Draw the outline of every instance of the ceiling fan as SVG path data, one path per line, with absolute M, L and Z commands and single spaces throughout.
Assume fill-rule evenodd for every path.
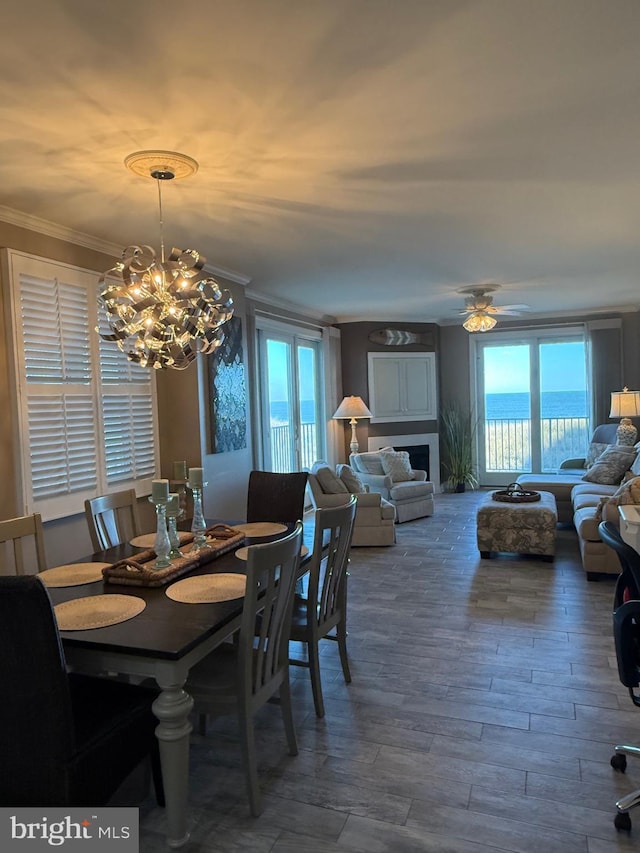
M 499 306 L 494 306 L 492 293 L 499 289 L 499 285 L 487 284 L 470 286 L 462 289 L 458 292 L 466 295 L 464 309 L 459 311 L 459 315 L 467 315 L 463 325 L 468 332 L 487 331 L 493 328 L 497 322 L 495 315 L 517 316 L 523 311 L 528 310 L 529 306 L 524 304 L 518 304 Z

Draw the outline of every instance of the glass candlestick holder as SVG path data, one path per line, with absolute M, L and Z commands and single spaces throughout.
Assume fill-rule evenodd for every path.
M 171 545 L 167 528 L 167 519 L 166 512 L 168 500 L 164 499 L 160 500 L 154 500 L 151 496 L 148 500 L 155 505 L 157 524 L 156 533 L 153 547 L 156 554 L 156 559 L 151 568 L 159 569 L 165 568 L 171 565 L 170 555 L 171 549 Z
M 166 508 L 167 530 L 171 548 L 169 555 L 170 559 L 185 556 L 180 549 L 180 540 L 177 528 L 177 520 L 184 516 L 184 512 L 179 502 L 179 493 L 170 494 L 170 498 Z
M 193 498 L 193 518 L 191 531 L 194 535 L 193 547 L 192 550 L 197 551 L 211 548 L 205 537 L 206 524 L 203 513 L 202 498 L 202 489 L 208 483 L 195 483 L 187 482 L 187 486 L 191 490 Z

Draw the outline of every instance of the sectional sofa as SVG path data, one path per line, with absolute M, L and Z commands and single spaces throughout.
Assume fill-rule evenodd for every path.
M 604 424 L 595 429 L 587 456 L 583 459 L 571 459 L 563 463 L 557 474 L 525 474 L 518 477 L 518 484 L 525 489 L 550 492 L 555 495 L 559 523 L 573 523 L 577 533 L 583 567 L 589 580 L 594 580 L 601 574 L 619 574 L 620 566 L 617 554 L 601 540 L 598 529 L 601 520 L 609 520 L 619 524 L 618 504 L 633 502 L 632 478 L 640 476 L 640 462 L 639 445 L 632 447 L 616 445 L 616 424 Z M 615 457 L 620 466 L 628 459 L 618 478 L 614 469 L 605 469 L 604 476 L 597 476 L 605 453 L 604 459 Z M 615 482 L 596 482 L 615 479 Z

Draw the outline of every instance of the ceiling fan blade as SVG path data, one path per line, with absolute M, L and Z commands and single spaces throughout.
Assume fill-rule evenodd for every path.
M 530 306 L 523 304 L 508 304 L 510 305 L 496 306 L 499 311 L 505 311 L 503 310 L 512 311 L 525 311 L 529 310 Z

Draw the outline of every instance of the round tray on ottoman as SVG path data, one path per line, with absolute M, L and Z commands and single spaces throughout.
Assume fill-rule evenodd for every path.
M 539 491 L 539 499 L 532 501 L 506 502 L 494 499 L 494 493 L 488 493 L 483 499 L 477 510 L 477 544 L 482 558 L 490 558 L 492 554 L 497 552 L 538 555 L 547 560 L 553 560 L 555 552 L 555 533 L 557 522 L 557 510 L 554 496 L 551 492 Z

